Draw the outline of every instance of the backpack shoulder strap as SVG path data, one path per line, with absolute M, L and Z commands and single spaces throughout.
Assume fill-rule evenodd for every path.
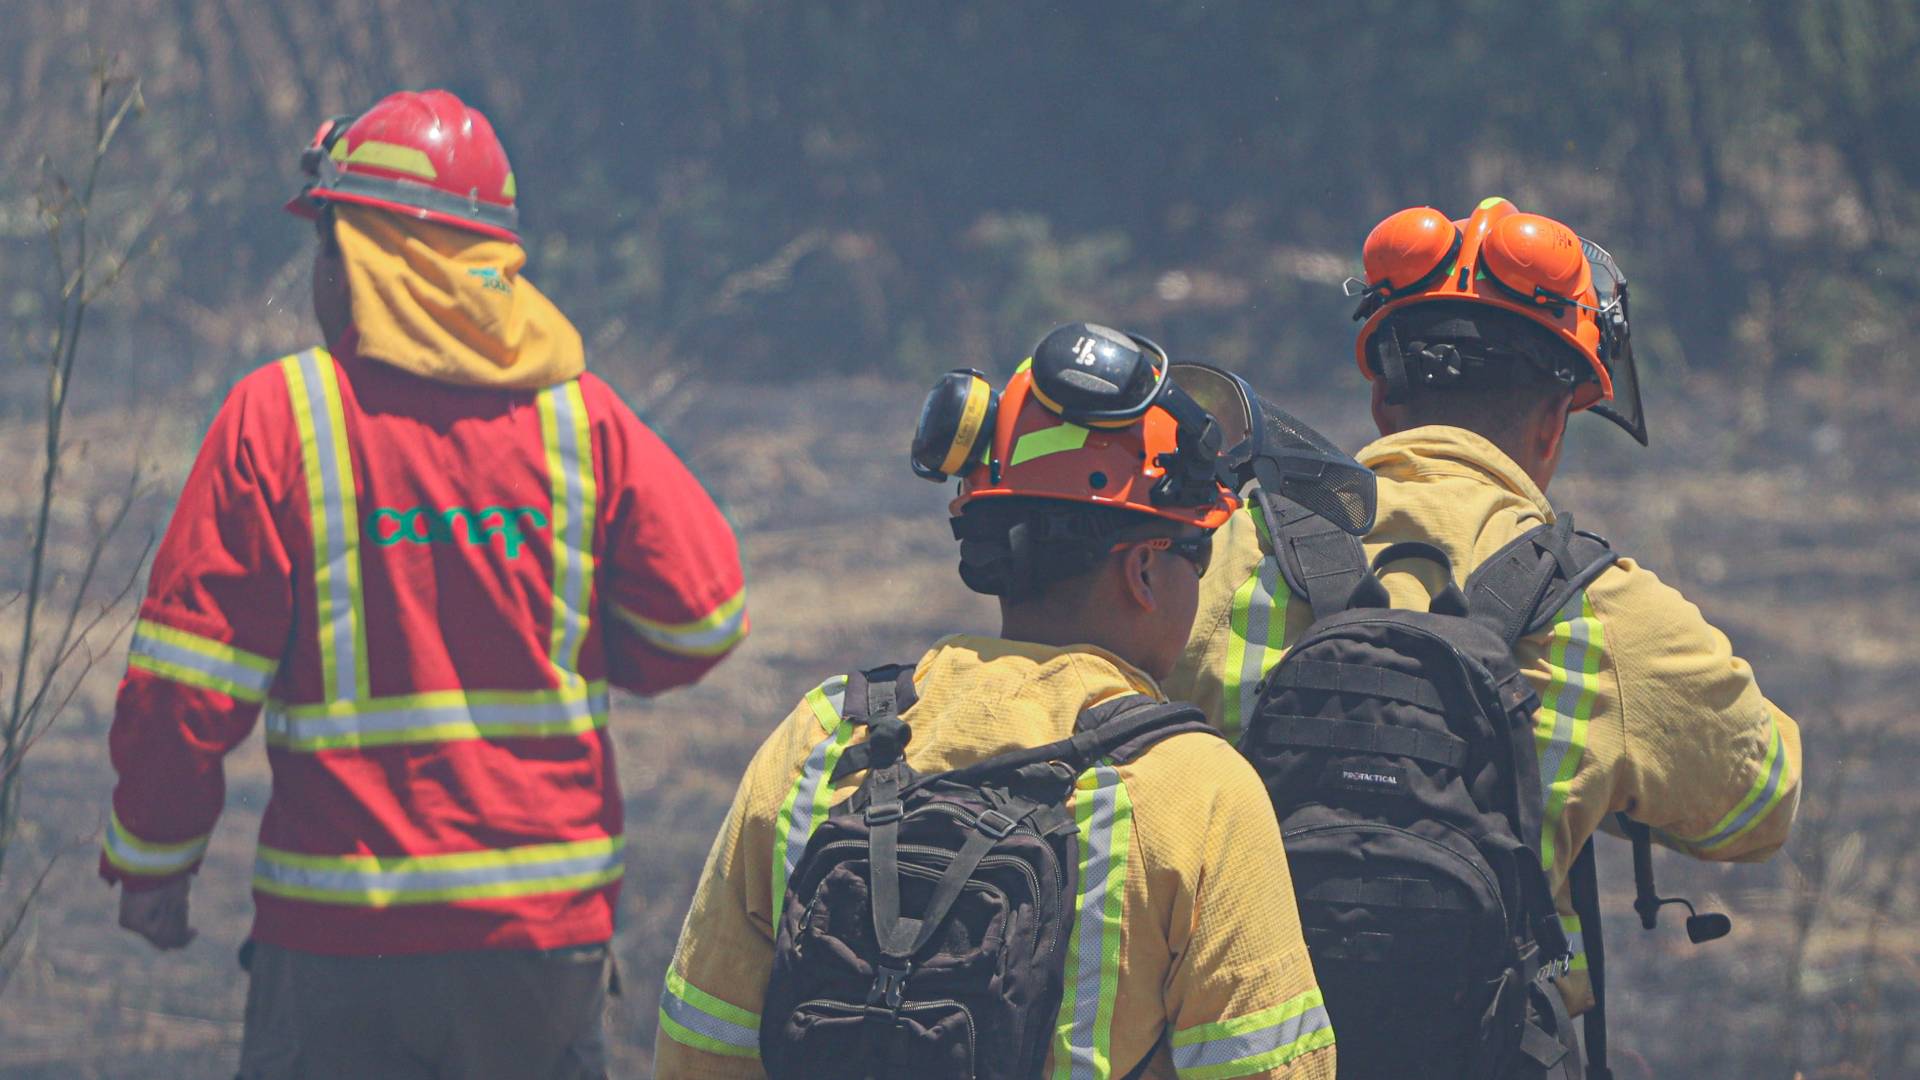
M 1468 576 L 1466 589 L 1471 616 L 1499 634 L 1510 649 L 1522 638 L 1541 630 L 1573 598 L 1619 558 L 1602 537 L 1575 530 L 1572 514 L 1563 514 L 1554 523 L 1538 525 L 1503 547 Z
M 1368 562 L 1361 541 L 1325 519 L 1282 497 L 1258 488 L 1253 494 L 1269 532 L 1280 571 L 1291 591 L 1309 601 L 1316 621 L 1346 610 L 1353 595 L 1368 572 Z
M 849 674 L 844 697 L 844 717 L 872 729 L 877 722 L 890 718 L 896 720 L 916 704 L 918 699 L 913 677 L 916 664 L 889 664 Z M 835 766 L 829 782 L 836 783 L 848 776 L 871 767 L 874 749 L 870 739 L 848 747 Z
M 1196 706 L 1183 702 L 1160 703 L 1144 695 L 1127 695 L 1084 710 L 1077 719 L 1075 741 L 1091 736 L 1084 745 L 1083 768 L 1105 757 L 1122 762 L 1134 760 L 1156 743 L 1177 734 L 1196 731 L 1224 737 L 1220 731 L 1207 721 L 1204 713 Z

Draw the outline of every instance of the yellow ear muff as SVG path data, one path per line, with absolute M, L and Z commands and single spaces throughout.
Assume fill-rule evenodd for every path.
M 990 438 L 999 396 L 982 374 L 969 368 L 946 372 L 929 393 L 923 405 L 909 458 L 916 475 L 938 482 L 962 472 L 979 459 L 984 443 Z

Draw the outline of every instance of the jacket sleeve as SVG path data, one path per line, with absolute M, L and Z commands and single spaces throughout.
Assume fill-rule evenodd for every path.
M 743 575 L 735 535 L 709 495 L 670 448 L 610 392 L 606 390 L 602 426 L 607 457 L 607 569 L 601 582 L 606 646 L 610 681 L 633 692 L 651 695 L 697 681 L 745 638 L 748 628 Z
M 794 805 L 824 790 L 825 774 L 810 777 L 814 744 L 845 744 L 846 732 L 822 732 L 816 701 L 824 702 L 828 685 L 810 695 L 760 747 L 748 768 L 706 862 L 665 979 L 655 1044 L 656 1076 L 700 1080 L 743 1080 L 765 1076 L 759 1058 L 760 1010 L 773 961 L 775 884 L 785 873 L 773 864 L 785 854 L 777 841 L 783 823 L 795 817 Z
M 110 758 L 118 776 L 100 862 L 100 875 L 133 890 L 155 887 L 198 868 L 224 801 L 223 756 L 248 736 L 274 678 L 289 635 L 292 607 L 291 562 L 276 521 L 271 492 L 279 487 L 262 449 L 271 439 L 244 382 L 223 406 L 206 437 L 155 558 L 147 594 L 141 606 L 109 736 Z
M 1269 799 L 1250 766 L 1225 741 L 1210 739 L 1212 760 L 1200 774 L 1221 778 L 1212 811 L 1197 817 L 1200 847 L 1197 874 L 1183 874 L 1183 887 L 1173 903 L 1169 939 L 1174 961 L 1165 992 L 1173 1063 L 1180 1077 L 1213 1080 L 1244 1077 L 1331 1080 L 1335 1075 L 1335 1037 L 1307 953 L 1277 823 Z
M 1618 570 L 1597 581 L 1591 591 L 1595 612 L 1610 640 L 1618 671 L 1621 721 L 1627 754 L 1627 813 L 1657 830 L 1665 842 L 1698 857 L 1718 861 L 1756 861 L 1771 856 L 1786 840 L 1798 808 L 1801 767 L 1800 735 L 1795 722 L 1761 694 L 1750 665 L 1733 654 L 1728 638 L 1705 620 L 1698 608 L 1633 560 L 1621 559 Z

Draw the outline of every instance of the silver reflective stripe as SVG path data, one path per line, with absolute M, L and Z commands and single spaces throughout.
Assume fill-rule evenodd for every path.
M 327 559 L 325 603 L 330 617 L 320 631 L 331 640 L 336 665 L 334 686 L 326 689 L 331 699 L 352 700 L 356 695 L 358 664 L 354 593 L 349 574 L 351 561 L 357 559 L 358 531 L 348 529 L 345 491 L 338 462 L 347 449 L 336 442 L 336 422 L 343 421 L 333 395 L 328 392 L 319 364 L 332 362 L 331 357 L 313 349 L 298 354 L 302 383 L 312 420 L 316 463 L 323 480 L 324 522 L 311 523 L 316 532 L 325 530 Z
M 1257 704 L 1259 684 L 1270 665 L 1268 645 L 1271 631 L 1271 623 L 1276 614 L 1275 598 L 1280 586 L 1280 571 L 1277 558 L 1268 557 L 1261 560 L 1257 574 L 1258 583 L 1250 600 L 1246 623 L 1246 644 L 1240 676 L 1238 714 L 1242 727 L 1252 718 Z M 1284 620 L 1286 612 L 1281 608 L 1278 617 Z M 1277 663 L 1277 649 L 1273 658 Z
M 1736 816 L 1723 827 L 1704 838 L 1691 842 L 1698 848 L 1710 848 L 1723 844 L 1742 833 L 1762 815 L 1773 809 L 1779 797 L 1787 756 L 1784 750 L 1783 741 L 1775 723 L 1769 755 L 1771 763 L 1766 779 L 1757 796 Z
M 564 859 L 528 863 L 435 870 L 324 869 L 292 865 L 262 857 L 256 861 L 257 876 L 274 883 L 327 892 L 350 893 L 377 891 L 405 894 L 511 882 L 532 881 L 605 871 L 620 865 L 623 856 L 618 848 L 607 852 L 597 852 Z
M 581 695 L 556 691 L 552 700 L 524 702 L 473 702 L 430 705 L 406 703 L 384 708 L 373 704 L 344 715 L 293 717 L 279 702 L 270 702 L 265 717 L 268 734 L 296 744 L 332 737 L 400 732 L 458 726 L 483 728 L 543 726 L 590 720 L 608 713 L 611 700 L 604 689 Z
M 698 1035 L 738 1048 L 758 1048 L 758 1031 L 710 1014 L 669 992 L 663 996 L 661 1006 L 664 1013 L 676 1023 Z
M 1318 1032 L 1329 1029 L 1331 1025 L 1325 1006 L 1316 1005 L 1304 1012 L 1275 1024 L 1234 1036 L 1225 1037 L 1173 1048 L 1173 1057 L 1176 1069 L 1183 1072 L 1208 1066 L 1227 1064 L 1262 1055 L 1272 1054 Z M 1265 1071 L 1277 1063 L 1262 1063 L 1256 1071 Z
M 1117 989 L 1119 923 L 1122 918 L 1131 827 L 1129 803 L 1117 769 L 1102 764 L 1082 776 L 1091 779 L 1091 786 L 1076 786 L 1074 811 L 1080 834 L 1079 895 L 1066 966 L 1068 997 L 1060 1013 L 1059 1034 L 1065 1038 L 1065 1048 L 1056 1045 L 1056 1067 L 1063 1065 L 1070 1080 L 1101 1080 L 1110 1070 L 1112 1003 L 1103 1000 Z
M 809 694 L 809 698 L 816 698 L 834 718 L 834 726 L 825 737 L 813 747 L 803 765 L 801 774 L 787 799 L 785 833 L 780 837 L 778 875 L 773 883 L 772 908 L 777 918 L 783 904 L 785 890 L 816 824 L 816 810 L 822 810 L 831 785 L 830 774 L 850 736 L 847 723 L 839 719 L 844 714 L 846 677 L 836 677 Z M 819 705 L 813 705 L 817 720 L 826 721 Z
M 110 817 L 104 843 L 109 860 L 120 869 L 137 874 L 168 875 L 187 869 L 204 855 L 210 840 L 210 834 L 190 841 L 168 844 L 154 844 L 139 839 L 126 830 L 115 811 Z
M 131 640 L 130 651 L 136 657 L 146 657 L 232 683 L 237 687 L 263 695 L 274 681 L 274 671 L 263 671 L 161 639 L 143 630 L 137 630 Z
M 542 395 L 552 413 L 548 434 L 549 461 L 558 528 L 554 537 L 556 579 L 553 584 L 554 625 L 553 662 L 565 671 L 576 671 L 578 651 L 586 632 L 593 566 L 594 507 L 591 447 L 583 434 L 585 426 L 584 403 L 577 380 L 547 388 Z

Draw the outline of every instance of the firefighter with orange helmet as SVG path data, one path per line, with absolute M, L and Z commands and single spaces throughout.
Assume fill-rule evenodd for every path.
M 1491 197 L 1460 221 L 1428 206 L 1401 210 L 1365 238 L 1356 352 L 1381 437 L 1357 454 L 1379 476 L 1379 521 L 1355 552 L 1292 505 L 1287 493 L 1263 482 L 1220 533 L 1190 642 L 1167 690 L 1202 704 L 1229 736 L 1237 739 L 1259 706 L 1261 681 L 1319 617 L 1342 609 L 1374 555 L 1409 540 L 1438 547 L 1461 578 L 1543 524 L 1571 525 L 1544 493 L 1559 467 L 1569 415 L 1591 410 L 1647 443 L 1624 274 L 1609 253 L 1560 222 Z M 1796 723 L 1760 693 L 1751 668 L 1694 605 L 1632 558 L 1620 557 L 1519 640 L 1514 657 L 1542 703 L 1534 719 L 1539 775 L 1539 852 L 1569 946 L 1557 984 L 1576 1015 L 1596 1004 L 1587 943 L 1596 938 L 1589 840 L 1609 815 L 1626 812 L 1622 827 L 1706 860 L 1760 860 L 1779 850 L 1793 823 L 1800 790 L 1800 737 Z M 1447 585 L 1434 573 L 1391 572 L 1382 577 L 1394 607 L 1428 611 L 1429 598 Z M 1343 1060 L 1364 1070 L 1368 1050 L 1343 1036 Z M 1641 904 L 1645 920 L 1657 904 L 1648 882 Z M 1689 932 L 1710 935 L 1711 927 L 1690 921 Z M 1547 540 L 1557 560 L 1568 549 Z
M 831 678 L 808 694 L 756 753 L 709 856 L 663 987 L 655 1062 L 660 1077 L 855 1075 L 1100 1076 L 1333 1077 L 1334 1042 L 1304 950 L 1275 822 L 1249 766 L 1192 711 L 1190 727 L 1077 766 L 1065 738 L 1099 738 L 1101 711 L 1165 701 L 1159 686 L 1184 646 L 1216 529 L 1239 505 L 1230 490 L 1278 413 L 1225 371 L 1173 362 L 1148 339 L 1081 322 L 1051 332 L 999 393 L 976 371 L 949 372 L 927 397 L 911 451 L 913 469 L 928 480 L 961 479 L 952 509 L 963 583 L 1000 601 L 1000 636 L 948 636 L 913 663 Z M 1049 820 L 1064 844 L 1060 874 L 1033 874 L 1034 904 L 951 868 L 998 865 L 1009 890 L 1016 861 L 977 836 L 952 857 L 912 839 L 917 793 L 946 782 L 956 798 L 973 797 L 958 776 L 999 776 L 995 762 L 1036 760 L 1065 810 L 1000 795 L 976 825 L 1007 844 L 1018 823 Z M 1353 514 L 1369 514 L 1371 485 L 1363 469 L 1316 446 L 1267 443 L 1263 458 L 1290 466 L 1298 455 L 1354 491 Z M 918 930 L 918 944 L 897 945 L 897 966 L 869 962 L 900 924 Z M 918 859 L 925 868 L 890 891 L 888 865 Z M 895 769 L 918 779 L 902 790 L 884 786 Z M 952 878 L 930 911 L 930 877 Z M 872 826 L 870 840 L 852 844 L 834 837 Z
M 118 781 L 99 869 L 122 888 L 120 923 L 165 950 L 188 942 L 187 894 L 224 801 L 222 760 L 263 716 L 273 787 L 261 824 L 253 877 L 256 917 L 243 958 L 251 974 L 240 1075 L 250 1078 L 375 1076 L 580 1077 L 605 1075 L 600 1030 L 623 860 L 622 808 L 609 735 L 610 686 L 650 695 L 700 679 L 747 632 L 742 573 L 731 528 L 675 454 L 585 367 L 579 332 L 523 274 L 514 171 L 487 118 L 446 91 L 394 93 L 359 115 L 326 122 L 300 159 L 308 181 L 287 208 L 317 225 L 313 305 L 325 341 L 244 377 L 215 417 L 157 553 L 109 738 Z

